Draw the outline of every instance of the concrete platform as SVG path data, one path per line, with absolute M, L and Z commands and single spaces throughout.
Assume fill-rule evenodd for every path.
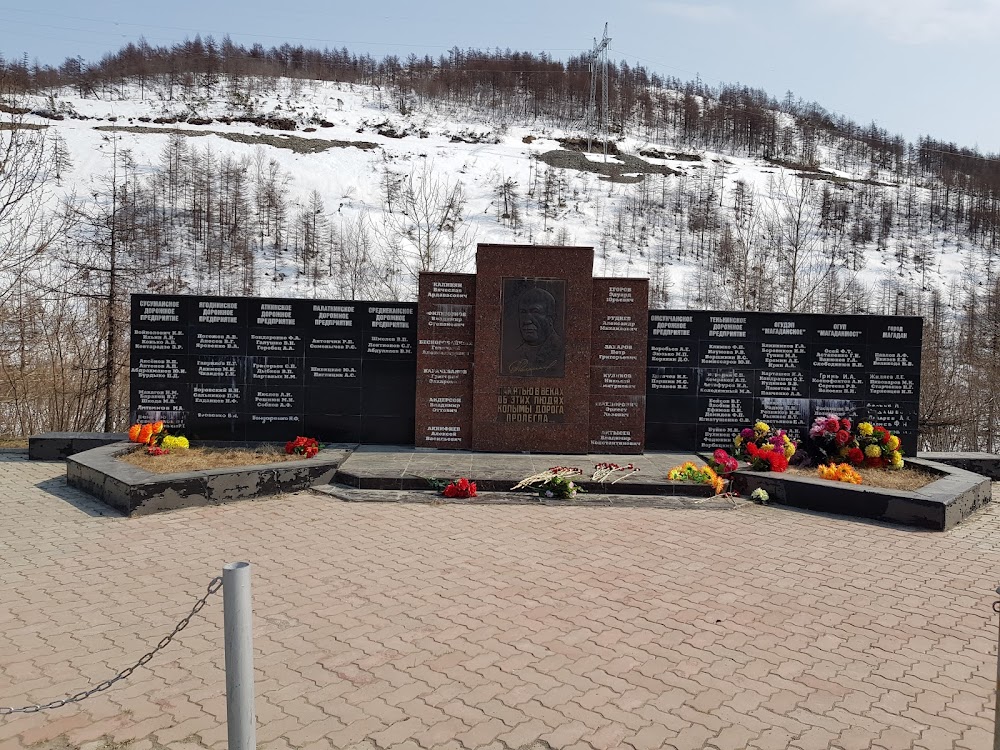
M 46 460 L 51 461 L 64 460 L 72 455 L 99 447 L 127 441 L 128 437 L 126 433 L 68 432 L 49 432 L 30 436 L 29 441 L 28 455 L 30 460 Z
M 623 495 L 674 495 L 692 497 L 712 496 L 712 490 L 707 486 L 666 480 L 668 470 L 687 461 L 704 463 L 697 455 L 650 451 L 641 455 L 609 455 L 605 454 L 571 455 L 504 453 L 480 453 L 468 451 L 441 451 L 403 446 L 359 446 L 338 468 L 333 482 L 352 488 L 366 490 L 430 490 L 434 486 L 430 480 L 453 480 L 464 476 L 475 482 L 480 492 L 507 491 L 524 478 L 556 466 L 577 467 L 583 472 L 579 482 L 588 493 Z M 631 463 L 639 468 L 639 472 L 617 481 L 623 474 L 619 473 L 606 483 L 589 481 L 596 464 L 609 462 L 624 466 Z

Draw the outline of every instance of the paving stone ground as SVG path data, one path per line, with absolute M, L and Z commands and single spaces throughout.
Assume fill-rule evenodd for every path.
M 949 533 L 933 533 L 753 505 L 731 510 L 573 507 L 563 508 L 347 503 L 310 493 L 126 520 L 64 485 L 62 463 L 37 463 L 0 453 L 0 706 L 29 704 L 59 698 L 108 677 L 137 658 L 172 628 L 226 561 L 252 561 L 260 748 L 508 750 L 512 748 L 628 749 L 985 750 L 991 746 L 996 624 L 991 608 L 1000 571 L 1000 517 L 996 505 Z M 49 713 L 0 717 L 0 748 L 108 748 L 189 750 L 226 747 L 221 594 L 147 667 L 100 695 Z

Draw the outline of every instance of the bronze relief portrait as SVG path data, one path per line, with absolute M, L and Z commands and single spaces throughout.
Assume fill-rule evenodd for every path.
M 502 305 L 500 375 L 530 377 L 563 377 L 565 373 L 565 345 L 564 336 L 565 314 L 565 280 L 540 278 L 503 278 L 502 283 Z

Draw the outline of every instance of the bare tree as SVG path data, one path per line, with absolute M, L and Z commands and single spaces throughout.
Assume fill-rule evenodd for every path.
M 464 221 L 465 196 L 462 184 L 436 174 L 431 166 L 425 163 L 421 168 L 412 170 L 402 181 L 395 199 L 393 210 L 389 210 L 387 197 L 383 196 L 383 226 L 377 231 L 387 247 L 396 249 L 398 263 L 410 276 L 414 284 L 419 271 L 445 271 L 460 272 L 466 269 L 472 257 L 473 231 Z
M 0 308 L 5 307 L 12 292 L 66 227 L 67 217 L 51 209 L 52 186 L 56 176 L 54 168 L 54 147 L 45 127 L 28 123 L 16 99 L 8 92 L 5 96 L 0 80 L 0 102 L 7 113 L 6 121 L 0 124 Z
M 791 178 L 784 174 L 772 184 L 767 204 L 773 230 L 780 243 L 777 254 L 778 264 L 787 284 L 787 301 L 785 307 L 790 312 L 803 311 L 818 288 L 834 274 L 837 254 L 824 244 L 820 227 L 821 219 L 817 198 L 818 192 L 815 181 L 801 177 Z

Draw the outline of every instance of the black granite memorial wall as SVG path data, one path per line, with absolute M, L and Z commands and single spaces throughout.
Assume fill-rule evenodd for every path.
M 646 448 L 676 450 L 731 448 L 735 432 L 759 419 L 794 433 L 807 429 L 816 415 L 832 413 L 883 425 L 900 436 L 904 452 L 911 457 L 916 454 L 922 320 L 918 317 L 796 315 L 787 314 L 652 310 L 649 315 L 647 374 Z
M 413 444 L 416 370 L 416 305 L 411 303 L 144 295 L 132 295 L 130 409 L 132 421 L 164 420 L 169 426 L 195 440 L 259 442 L 288 440 L 299 434 L 317 438 L 324 442 L 360 442 L 380 444 Z

